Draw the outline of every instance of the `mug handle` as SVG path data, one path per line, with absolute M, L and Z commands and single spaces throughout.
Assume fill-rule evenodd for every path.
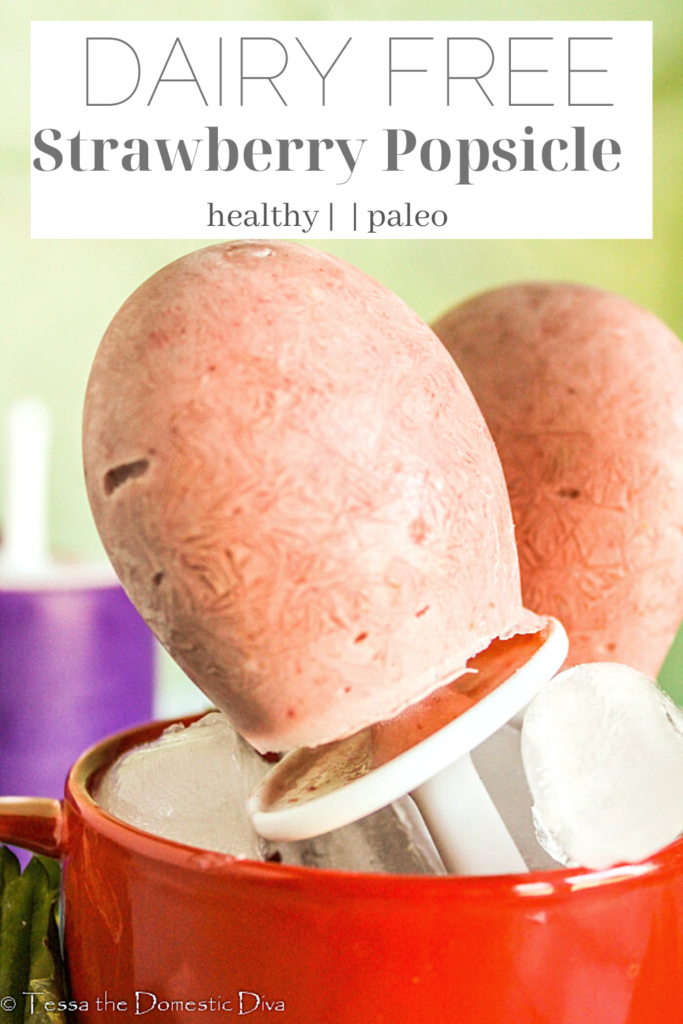
M 64 851 L 62 835 L 63 831 L 63 803 L 55 799 L 27 797 L 0 797 L 0 841 L 21 847 L 35 853 L 59 859 Z

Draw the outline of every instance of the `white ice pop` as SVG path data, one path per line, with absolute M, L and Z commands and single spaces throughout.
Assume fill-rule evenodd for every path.
M 9 575 L 27 577 L 44 574 L 49 563 L 47 503 L 49 462 L 52 433 L 52 422 L 49 409 L 41 399 L 26 398 L 12 404 L 7 419 L 6 434 L 7 446 L 5 488 L 5 525 L 1 561 L 3 572 Z

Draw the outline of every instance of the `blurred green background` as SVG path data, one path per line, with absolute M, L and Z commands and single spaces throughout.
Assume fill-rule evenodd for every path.
M 352 262 L 397 292 L 428 321 L 457 301 L 476 291 L 523 278 L 570 279 L 617 291 L 652 310 L 683 336 L 683 7 L 670 0 L 491 0 L 484 6 L 477 0 L 396 0 L 388 3 L 377 0 L 173 0 L 42 0 L 2 0 L 2 60 L 0 64 L 0 89 L 4 102 L 0 168 L 2 215 L 0 261 L 2 287 L 3 337 L 0 364 L 0 419 L 14 399 L 33 393 L 50 402 L 56 422 L 51 482 L 51 534 L 54 547 L 93 559 L 103 557 L 86 499 L 80 458 L 80 419 L 87 374 L 100 337 L 117 308 L 140 282 L 166 262 L 207 242 L 175 241 L 30 241 L 29 194 L 29 44 L 30 20 L 118 19 L 122 20 L 333 19 L 620 19 L 652 20 L 654 24 L 654 237 L 652 241 L 344 241 L 324 243 L 326 249 Z M 202 706 L 193 688 L 166 659 L 163 665 L 164 711 Z M 683 631 L 659 678 L 676 699 L 683 703 Z M 0 481 L 0 510 L 3 502 L 4 479 Z

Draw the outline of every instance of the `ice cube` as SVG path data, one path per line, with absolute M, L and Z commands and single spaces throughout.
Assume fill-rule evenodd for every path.
M 192 846 L 255 859 L 275 859 L 290 864 L 346 870 L 416 874 L 443 873 L 443 867 L 415 805 L 407 798 L 361 821 L 318 838 L 297 843 L 267 844 L 255 834 L 245 808 L 248 796 L 271 766 L 239 736 L 223 713 L 212 712 L 187 728 L 173 724 L 155 741 L 127 752 L 108 770 L 94 796 L 98 803 L 112 815 L 145 831 Z
M 674 840 L 683 830 L 683 713 L 649 678 L 634 669 L 611 663 L 581 665 L 564 672 L 545 686 L 527 710 L 522 731 L 522 757 L 533 800 L 538 839 L 551 856 L 565 865 L 602 869 L 618 863 L 642 861 Z
M 444 874 L 445 870 L 431 838 L 417 809 L 410 797 L 405 797 L 393 804 L 356 822 L 316 838 L 292 843 L 269 843 L 269 852 L 285 863 L 338 870 L 411 874 Z
M 237 734 L 223 713 L 213 712 L 186 728 L 179 724 L 170 727 L 154 742 L 137 747 L 123 755 L 107 772 L 94 796 L 99 804 L 112 815 L 147 832 L 200 848 L 233 854 L 238 857 L 261 858 L 261 844 L 251 825 L 246 809 L 246 798 L 269 767 Z

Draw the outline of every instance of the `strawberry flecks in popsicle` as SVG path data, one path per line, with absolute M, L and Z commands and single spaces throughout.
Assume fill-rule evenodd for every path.
M 131 598 L 168 651 L 256 748 L 269 751 L 333 741 L 398 713 L 462 673 L 468 660 L 499 636 L 539 625 L 524 616 L 510 507 L 500 462 L 481 414 L 458 368 L 430 329 L 395 295 L 359 271 L 319 251 L 284 243 L 257 244 L 240 242 L 199 250 L 168 266 L 144 283 L 121 308 L 103 338 L 88 385 L 84 425 L 84 456 L 89 499 L 106 549 Z M 107 493 L 108 473 L 145 460 L 149 466 Z M 163 584 L 153 582 L 163 566 Z
M 524 605 L 561 619 L 570 637 L 569 665 L 595 661 L 624 662 L 652 676 L 657 674 L 679 626 L 683 605 L 683 344 L 656 316 L 619 296 L 581 285 L 535 281 L 489 291 L 452 309 L 434 327 L 465 375 L 484 414 L 501 457 L 509 490 L 519 552 Z

